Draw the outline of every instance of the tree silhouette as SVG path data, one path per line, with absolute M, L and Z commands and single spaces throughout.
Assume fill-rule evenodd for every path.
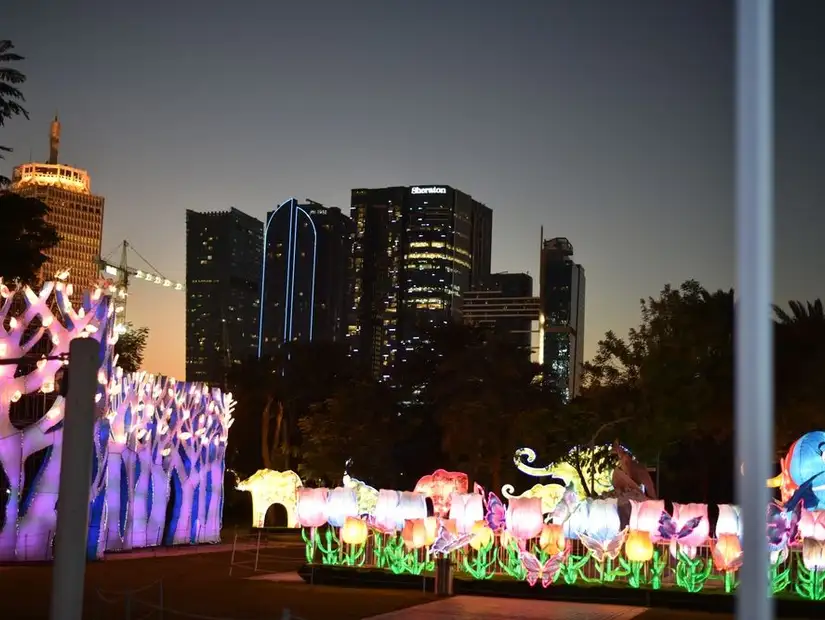
M 794 300 L 788 302 L 788 311 L 774 305 L 775 325 L 776 444 L 777 452 L 783 454 L 792 442 L 806 432 L 821 427 L 822 412 L 825 408 L 825 397 L 820 387 L 821 378 L 825 370 L 825 314 L 822 301 L 818 299 L 806 302 Z
M 143 363 L 144 355 L 148 340 L 149 330 L 147 327 L 136 328 L 130 323 L 125 323 L 126 331 L 119 335 L 115 348 L 115 353 L 118 357 L 118 366 L 122 368 L 124 372 L 129 373 L 136 372 L 140 370 Z
M 475 480 L 481 481 L 495 489 L 501 488 L 503 475 L 511 469 L 514 450 L 527 445 L 535 445 L 535 437 L 551 416 L 550 412 L 559 404 L 558 395 L 546 389 L 538 379 L 542 369 L 531 361 L 525 351 L 477 326 L 454 324 L 430 336 L 441 356 L 426 387 L 433 406 L 435 429 L 440 435 L 442 452 L 448 466 L 455 470 L 466 472 Z
M 628 418 L 613 432 L 643 463 L 661 462 L 666 479 L 662 484 L 671 490 L 676 489 L 706 500 L 714 494 L 727 495 L 731 490 L 722 486 L 730 467 L 726 460 L 732 455 L 734 394 L 734 296 L 731 290 L 709 291 L 692 279 L 677 287 L 665 286 L 658 297 L 641 300 L 641 322 L 624 340 L 609 332 L 600 343 L 595 358 L 585 365 L 585 386 L 582 403 L 602 424 L 613 418 Z
M 820 326 L 825 326 L 825 310 L 821 299 L 817 299 L 812 302 L 804 302 L 796 300 L 792 300 L 788 302 L 790 313 L 778 306 L 774 306 L 774 311 L 776 318 L 780 325 L 797 325 L 805 323 L 817 324 Z
M 19 115 L 29 118 L 27 110 L 21 104 L 25 99 L 22 92 L 15 86 L 26 82 L 26 76 L 21 72 L 9 66 L 9 63 L 21 61 L 25 58 L 13 52 L 14 45 L 8 40 L 0 40 L 0 128 L 4 125 L 6 120 Z M 3 153 L 12 152 L 11 148 L 0 145 L 0 159 L 4 159 Z M 10 182 L 8 178 L 0 175 L 0 188 L 7 186 Z
M 329 485 L 340 485 L 346 463 L 350 458 L 355 464 L 357 476 L 372 486 L 393 488 L 397 483 L 397 466 L 394 452 L 400 439 L 394 432 L 394 418 L 391 394 L 386 386 L 368 379 L 364 379 L 341 386 L 325 401 L 311 406 L 308 412 L 300 417 L 298 422 L 302 438 L 300 473 L 305 480 L 322 479 Z
M 23 197 L 12 192 L 2 192 L 0 196 L 0 210 L 3 214 L 3 225 L 0 229 L 0 275 L 7 282 L 16 281 L 24 285 L 36 283 L 41 266 L 48 260 L 48 251 L 59 243 L 60 239 L 56 228 L 46 220 L 50 210 L 46 204 L 35 198 Z M 47 281 L 53 274 L 46 274 Z

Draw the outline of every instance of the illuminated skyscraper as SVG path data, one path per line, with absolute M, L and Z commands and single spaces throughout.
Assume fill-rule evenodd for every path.
M 262 253 L 263 225 L 261 221 L 232 207 L 229 211 L 200 213 L 186 210 L 186 380 L 200 381 L 223 386 L 231 366 L 257 355 L 260 283 Z
M 91 194 L 91 182 L 89 173 L 85 170 L 58 163 L 61 125 L 56 115 L 50 127 L 50 154 L 47 163 L 31 162 L 18 166 L 14 169 L 11 190 L 20 195 L 39 199 L 49 206 L 50 212 L 46 219 L 56 228 L 60 238 L 59 244 L 50 251 L 49 260 L 41 267 L 40 281 L 51 280 L 59 272 L 68 270 L 75 290 L 72 300 L 75 304 L 79 302 L 83 291 L 98 281 L 104 210 L 104 197 Z
M 539 361 L 547 370 L 546 380 L 554 384 L 567 401 L 580 393 L 583 365 L 584 328 L 585 314 L 585 272 L 583 267 L 573 261 L 573 247 L 567 238 L 557 238 L 546 240 L 542 239 L 540 262 L 540 298 L 541 312 L 539 320 Z
M 352 221 L 337 208 L 327 207 L 308 200 L 302 205 L 292 197 L 267 214 L 263 230 L 264 260 L 261 266 L 261 300 L 259 326 L 258 355 L 271 355 L 284 343 L 296 341 L 312 341 L 335 342 L 343 341 L 347 333 L 348 317 L 352 307 L 350 281 L 353 230 Z
M 526 358 L 532 355 L 532 343 L 533 323 L 537 321 L 540 314 L 540 299 L 533 296 L 533 281 L 531 276 L 525 273 L 494 273 L 476 289 L 464 293 L 462 313 L 465 322 L 476 324 L 496 334 L 499 338 L 524 351 Z
M 356 189 L 352 191 L 351 216 L 355 223 L 354 266 L 354 314 L 350 329 L 354 351 L 369 364 L 374 374 L 379 376 L 417 342 L 424 327 L 460 318 L 462 294 L 481 283 L 490 273 L 492 211 L 469 195 L 448 186 L 414 186 L 373 189 Z

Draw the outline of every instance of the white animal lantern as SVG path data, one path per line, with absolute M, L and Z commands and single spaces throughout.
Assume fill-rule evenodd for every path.
M 281 472 L 268 469 L 260 469 L 250 477 L 240 482 L 236 485 L 237 490 L 250 492 L 252 496 L 253 511 L 252 526 L 259 528 L 264 527 L 267 510 L 274 504 L 280 504 L 287 512 L 287 527 L 292 528 L 298 527 L 297 514 L 297 491 L 303 484 L 298 474 L 290 470 Z

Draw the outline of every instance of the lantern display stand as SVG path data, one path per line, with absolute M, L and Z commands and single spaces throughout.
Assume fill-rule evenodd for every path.
M 437 596 L 453 596 L 453 564 L 450 556 L 441 556 L 436 559 L 436 566 L 434 584 L 434 591 Z

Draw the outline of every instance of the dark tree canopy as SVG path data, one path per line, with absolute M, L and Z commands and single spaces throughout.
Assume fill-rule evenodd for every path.
M 11 192 L 2 192 L 0 196 L 0 211 L 3 215 L 3 224 L 0 228 L 0 274 L 6 282 L 17 281 L 23 284 L 36 284 L 40 268 L 48 259 L 48 251 L 57 245 L 59 241 L 57 229 L 45 220 L 50 210 L 46 204 L 36 198 L 27 198 Z
M 283 468 L 296 469 L 299 450 L 303 437 L 298 426 L 298 420 L 308 412 L 312 406 L 331 398 L 338 388 L 356 380 L 355 367 L 349 359 L 347 347 L 341 343 L 295 342 L 281 348 L 274 356 L 248 359 L 232 367 L 228 376 L 228 387 L 235 395 L 238 401 L 235 416 L 237 421 L 233 428 L 233 437 L 237 438 L 230 447 L 231 466 L 243 472 L 251 473 L 263 465 L 261 449 L 262 441 L 261 433 L 267 430 L 267 442 L 275 441 L 274 449 L 279 455 L 278 460 Z M 264 413 L 269 417 L 266 425 L 262 425 Z
M 21 115 L 28 119 L 28 111 L 20 104 L 25 100 L 23 94 L 16 86 L 26 81 L 26 76 L 18 70 L 10 66 L 10 63 L 22 61 L 23 57 L 13 52 L 14 46 L 9 40 L 0 40 L 0 127 L 5 126 L 5 121 L 15 116 Z M 3 153 L 12 152 L 11 148 L 0 145 L 0 159 L 4 159 Z M 9 185 L 9 179 L 0 174 L 0 188 Z
M 385 486 L 401 484 L 393 453 L 398 442 L 403 440 L 394 433 L 394 408 L 389 390 L 377 382 L 366 380 L 361 380 L 339 387 L 331 397 L 310 407 L 309 411 L 298 420 L 302 438 L 302 463 L 298 470 L 308 480 L 320 479 L 329 485 L 340 485 L 347 460 L 352 460 L 354 467 L 350 473 L 372 485 Z
M 238 469 L 259 468 L 263 432 L 275 438 L 267 446 L 281 466 L 298 470 L 306 479 L 339 485 L 347 459 L 353 459 L 351 474 L 375 486 L 412 487 L 417 477 L 439 468 L 463 471 L 486 488 L 496 489 L 510 481 L 522 490 L 536 483 L 512 466 L 516 448 L 533 447 L 544 464 L 563 461 L 583 470 L 589 451 L 619 439 L 644 465 L 659 467 L 655 480 L 663 495 L 680 501 L 729 502 L 733 499 L 734 343 L 734 292 L 708 290 L 693 280 L 676 287 L 665 286 L 658 296 L 641 301 L 641 324 L 622 339 L 610 331 L 599 344 L 597 355 L 586 366 L 583 392 L 567 405 L 539 379 L 544 369 L 531 363 L 528 354 L 478 327 L 455 323 L 421 329 L 419 340 L 382 382 L 362 373 L 343 345 L 292 344 L 273 358 L 249 362 L 237 368 L 230 379 L 239 404 L 231 444 L 255 462 Z M 803 433 L 820 426 L 825 397 L 817 385 L 825 369 L 825 319 L 820 302 L 791 302 L 785 311 L 776 310 L 777 445 L 781 450 Z M 608 469 L 616 458 L 612 449 L 603 449 L 596 455 Z
M 820 386 L 821 379 L 825 372 L 825 314 L 822 301 L 818 299 L 811 302 L 788 301 L 789 312 L 779 307 L 774 308 L 777 321 L 775 333 L 776 445 L 778 452 L 783 453 L 793 441 L 806 432 L 822 428 L 825 409 L 825 395 Z
M 127 323 L 125 332 L 119 335 L 115 348 L 115 352 L 118 357 L 118 365 L 126 372 L 136 372 L 140 370 L 142 365 L 146 346 L 148 342 L 149 330 L 147 327 L 135 328 L 131 323 Z

